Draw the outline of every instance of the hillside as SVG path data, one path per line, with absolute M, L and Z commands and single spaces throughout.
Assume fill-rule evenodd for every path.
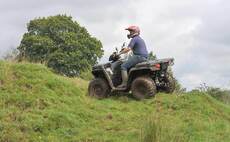
M 88 82 L 77 78 L 72 79 L 56 75 L 44 66 L 40 65 L 25 63 L 12 63 L 0 61 L 0 142 L 27 142 L 32 141 L 67 142 L 71 141 L 96 142 L 130 142 L 143 141 L 150 142 L 152 138 L 158 141 L 180 141 L 203 142 L 215 142 L 217 141 L 230 142 L 230 107 L 204 94 L 195 94 L 170 95 L 158 93 L 156 97 L 148 100 L 138 101 L 126 96 L 116 96 L 101 100 L 99 100 L 86 96 Z

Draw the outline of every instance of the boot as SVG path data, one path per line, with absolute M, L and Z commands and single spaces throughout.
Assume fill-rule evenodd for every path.
M 121 88 L 125 88 L 127 84 L 128 78 L 128 74 L 126 70 L 121 70 L 122 80 L 122 84 L 121 84 L 118 86 L 116 87 Z

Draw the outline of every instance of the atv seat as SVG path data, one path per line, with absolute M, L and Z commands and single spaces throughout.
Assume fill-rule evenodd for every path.
M 141 62 L 135 65 L 135 67 L 141 67 L 146 65 L 147 63 L 148 65 L 148 61 L 143 61 L 145 62 Z

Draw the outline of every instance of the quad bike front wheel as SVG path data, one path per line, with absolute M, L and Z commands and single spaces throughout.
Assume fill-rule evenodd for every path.
M 155 96 L 156 92 L 157 92 L 155 82 L 149 77 L 138 77 L 132 82 L 131 89 L 132 93 L 135 98 L 139 100 L 144 99 L 145 99 Z
M 106 80 L 102 78 L 96 78 L 90 82 L 88 88 L 88 95 L 94 97 L 98 98 L 99 99 L 105 98 L 109 95 L 110 91 L 110 88 Z

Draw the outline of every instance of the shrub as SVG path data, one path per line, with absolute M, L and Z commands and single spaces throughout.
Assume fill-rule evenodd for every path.
M 208 94 L 220 101 L 225 103 L 226 104 L 230 104 L 230 90 L 227 90 L 219 88 L 212 87 L 208 87 L 207 91 L 207 95 Z

